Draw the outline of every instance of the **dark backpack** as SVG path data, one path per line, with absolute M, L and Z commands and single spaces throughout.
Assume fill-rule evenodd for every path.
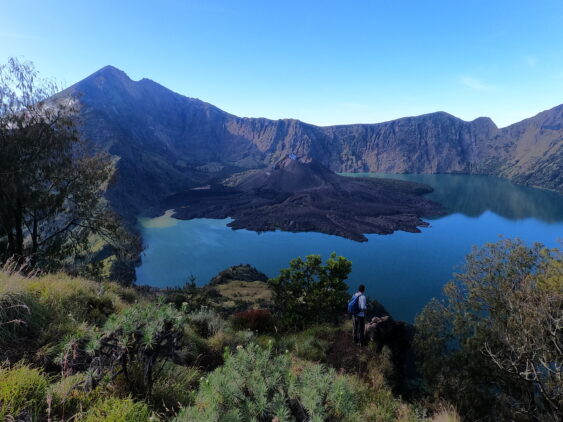
M 360 311 L 359 298 L 363 295 L 359 294 L 361 295 L 354 295 L 348 304 L 348 313 L 354 315 L 358 314 L 361 310 Z

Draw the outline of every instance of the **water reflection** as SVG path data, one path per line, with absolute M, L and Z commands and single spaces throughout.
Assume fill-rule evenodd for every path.
M 385 177 L 428 184 L 434 188 L 434 192 L 428 195 L 429 199 L 435 200 L 445 206 L 449 213 L 461 213 L 469 217 L 478 217 L 487 211 L 491 211 L 498 215 L 511 220 L 519 220 L 529 218 L 535 218 L 545 222 L 551 223 L 563 221 L 563 195 L 556 192 L 532 188 L 514 184 L 507 180 L 490 176 L 446 174 L 408 174 L 350 173 L 345 176 L 356 177 Z

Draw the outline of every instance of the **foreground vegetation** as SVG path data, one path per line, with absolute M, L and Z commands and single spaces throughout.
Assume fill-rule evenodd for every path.
M 409 344 L 398 344 L 381 335 L 362 350 L 351 343 L 349 321 L 343 317 L 337 300 L 329 300 L 324 314 L 318 312 L 318 298 L 329 293 L 335 298 L 347 293 L 344 283 L 352 264 L 343 258 L 332 257 L 325 264 L 316 256 L 295 260 L 277 278 L 265 283 L 265 277 L 249 266 L 229 268 L 203 289 L 188 283 L 184 288 L 166 291 L 129 288 L 115 283 L 92 281 L 59 273 L 36 276 L 7 271 L 0 272 L 0 413 L 0 420 L 25 420 L 144 421 L 149 420 L 200 421 L 462 421 L 452 405 L 468 420 L 558 421 L 562 402 L 561 341 L 563 278 L 560 252 L 507 240 L 475 250 L 467 259 L 466 271 L 446 286 L 444 300 L 431 302 L 418 318 L 415 342 L 420 371 L 404 370 L 413 354 Z M 384 308 L 372 301 L 371 315 L 385 315 Z M 256 289 L 256 301 L 247 294 L 249 289 Z

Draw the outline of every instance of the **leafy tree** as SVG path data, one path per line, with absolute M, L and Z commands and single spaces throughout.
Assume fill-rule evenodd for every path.
M 520 241 L 503 240 L 474 249 L 466 258 L 465 271 L 444 287 L 445 299 L 431 301 L 417 318 L 415 343 L 423 358 L 422 370 L 428 383 L 437 393 L 452 401 L 472 419 L 489 415 L 496 420 L 518 416 L 519 420 L 557 420 L 563 410 L 563 276 L 561 270 L 562 253 L 557 249 L 549 250 L 539 244 L 529 247 Z
M 333 253 L 324 266 L 320 255 L 309 255 L 304 260 L 300 257 L 292 260 L 289 268 L 282 269 L 279 276 L 268 281 L 273 293 L 273 299 L 277 317 L 283 328 L 297 330 L 309 325 L 330 322 L 336 322 L 342 315 L 345 309 L 348 297 L 348 286 L 345 282 L 352 268 L 352 262 L 343 257 L 338 257 Z
M 82 254 L 91 240 L 91 235 L 95 234 L 111 244 L 122 246 L 129 241 L 117 218 L 109 209 L 102 196 L 113 171 L 113 164 L 109 154 L 93 151 L 90 145 L 81 138 L 77 123 L 80 104 L 77 98 L 61 95 L 53 96 L 59 89 L 53 82 L 40 79 L 33 65 L 13 58 L 0 67 L 0 169 L 2 182 L 0 186 L 0 241 L 4 246 L 0 253 L 0 259 L 14 257 L 21 263 L 26 259 L 33 264 L 51 268 L 83 258 Z

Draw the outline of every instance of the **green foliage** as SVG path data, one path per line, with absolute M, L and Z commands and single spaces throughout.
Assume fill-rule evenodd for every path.
M 17 353 L 19 348 L 24 348 L 29 347 L 30 339 L 36 339 L 40 334 L 45 318 L 45 312 L 33 297 L 25 294 L 8 292 L 6 293 L 0 293 L 0 360 L 6 359 L 10 354 Z
M 301 332 L 292 334 L 285 336 L 279 340 L 278 348 L 281 350 L 288 350 L 292 352 L 300 358 L 311 361 L 320 362 L 324 362 L 329 348 L 335 335 L 335 328 L 325 325 L 311 327 Z
M 289 390 L 290 397 L 295 398 L 304 409 L 310 421 L 315 422 L 321 422 L 329 420 L 346 421 L 353 421 L 359 419 L 367 393 L 365 386 L 355 382 L 350 378 L 337 375 L 334 369 L 321 365 L 307 364 L 298 376 L 292 379 Z
M 69 419 L 73 416 L 78 417 L 91 407 L 93 403 L 101 399 L 102 393 L 101 389 L 89 390 L 85 388 L 87 384 L 87 374 L 83 373 L 78 373 L 61 379 L 57 382 L 49 386 L 47 393 L 47 397 L 50 402 L 50 416 L 58 418 L 62 420 Z
M 105 324 L 101 332 L 97 333 L 87 346 L 89 353 L 95 356 L 96 365 L 101 364 L 112 373 L 121 372 L 128 378 L 128 366 L 132 363 L 139 364 L 143 369 L 143 385 L 147 398 L 151 397 L 154 380 L 154 368 L 158 362 L 167 359 L 174 359 L 182 347 L 183 327 L 186 320 L 185 313 L 171 305 L 159 303 L 160 304 L 134 305 L 117 314 L 112 315 Z M 100 370 L 99 375 L 104 373 Z
M 0 355 L 9 349 L 15 354 L 37 349 L 36 356 L 38 361 L 49 363 L 61 352 L 61 339 L 71 337 L 85 325 L 102 325 L 109 315 L 127 306 L 120 296 L 133 297 L 132 289 L 126 289 L 114 283 L 101 283 L 69 276 L 63 273 L 48 274 L 38 277 L 28 276 L 0 271 L 0 351 Z
M 520 241 L 502 240 L 473 251 L 466 259 L 465 272 L 457 275 L 454 281 L 444 287 L 445 301 L 431 301 L 417 319 L 416 347 L 423 357 L 422 370 L 428 384 L 435 394 L 451 401 L 469 417 L 476 418 L 492 414 L 499 419 L 512 418 L 517 413 L 522 420 L 560 415 L 563 408 L 563 392 L 560 387 L 563 376 L 563 327 L 561 323 L 563 304 L 563 292 L 555 287 L 557 264 L 561 262 L 561 251 L 544 249 L 539 243 L 529 248 Z
M 200 336 L 206 338 L 213 336 L 224 328 L 225 322 L 215 311 L 206 307 L 201 307 L 199 310 L 188 314 L 187 320 L 197 333 Z
M 222 353 L 226 349 L 234 350 L 238 346 L 242 345 L 243 346 L 249 344 L 254 338 L 254 333 L 248 330 L 240 330 L 238 331 L 226 326 L 226 328 L 218 332 L 212 337 L 208 339 L 207 344 L 213 351 Z
M 344 280 L 348 277 L 352 267 L 352 262 L 342 257 L 338 257 L 333 253 L 324 266 L 320 255 L 308 255 L 304 261 L 301 257 L 291 260 L 289 268 L 282 269 L 279 276 L 268 281 L 273 293 L 273 299 L 276 311 L 276 318 L 283 329 L 296 330 L 301 329 L 309 325 L 338 321 L 344 312 L 348 297 L 348 287 Z
M 196 368 L 177 365 L 169 362 L 164 364 L 154 385 L 153 392 L 152 401 L 157 408 L 163 411 L 176 412 L 180 406 L 188 406 L 192 404 L 194 400 L 195 393 L 201 377 L 201 372 Z
M 41 370 L 21 364 L 12 367 L 4 366 L 0 366 L 0 420 L 4 420 L 11 416 L 16 419 L 26 417 L 35 420 L 39 419 L 44 413 L 46 406 L 46 393 L 48 385 L 48 380 Z
M 235 354 L 228 355 L 223 366 L 215 370 L 202 380 L 193 406 L 182 409 L 175 422 L 199 421 L 270 421 L 276 418 L 281 422 L 288 421 L 351 421 L 360 420 L 365 403 L 366 391 L 365 386 L 351 378 L 337 375 L 334 370 L 321 365 L 309 364 L 292 373 L 292 360 L 290 354 L 273 355 L 271 348 L 264 349 L 256 345 L 251 345 L 245 348 L 239 348 Z
M 150 420 L 158 420 L 155 418 L 151 418 L 151 412 L 146 403 L 140 402 L 136 402 L 130 399 L 122 399 L 111 397 L 97 402 L 89 409 L 84 418 L 84 422 L 146 422 Z

